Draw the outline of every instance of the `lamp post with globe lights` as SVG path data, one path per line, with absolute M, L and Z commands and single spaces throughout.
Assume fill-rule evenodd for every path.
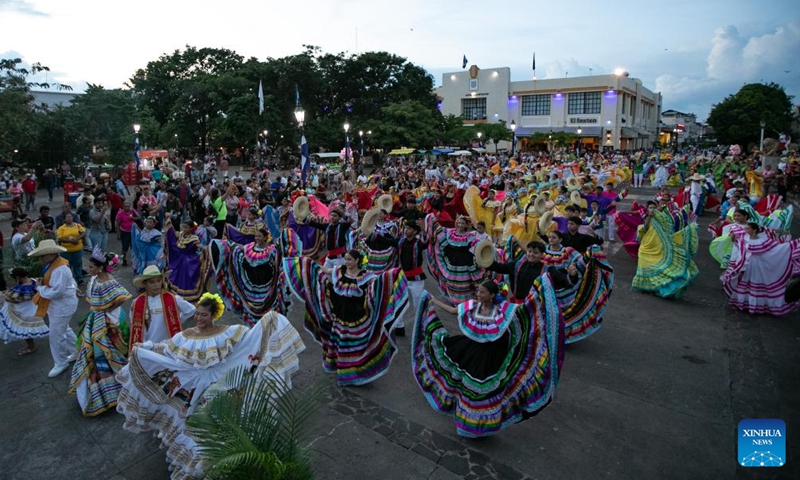
M 364 153 L 364 141 L 363 137 L 364 133 L 363 130 L 359 130 L 360 146 L 360 155 L 363 159 Z
M 580 155 L 581 139 L 582 129 L 579 127 L 577 130 L 577 135 L 578 135 L 576 147 L 576 155 L 579 159 Z

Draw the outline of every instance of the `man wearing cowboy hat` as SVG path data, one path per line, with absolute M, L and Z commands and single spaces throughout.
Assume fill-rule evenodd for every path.
M 171 271 L 161 272 L 157 266 L 147 266 L 141 274 L 133 279 L 133 286 L 146 290 L 134 300 L 130 312 L 130 327 L 129 348 L 137 343 L 149 342 L 158 343 L 169 339 L 182 330 L 182 323 L 194 315 L 196 307 L 181 297 L 166 290 L 165 285 L 165 277 L 169 275 Z
M 76 356 L 75 346 L 76 340 L 76 335 L 69 326 L 69 321 L 77 309 L 78 304 L 77 287 L 68 261 L 60 256 L 66 249 L 57 245 L 54 240 L 47 239 L 41 241 L 38 247 L 28 253 L 28 257 L 39 257 L 43 265 L 43 278 L 37 281 L 37 292 L 32 301 L 37 307 L 36 316 L 43 318 L 46 314 L 50 324 L 50 348 L 54 366 L 47 375 L 51 378 L 56 377 L 69 368 L 69 363 L 75 360 Z

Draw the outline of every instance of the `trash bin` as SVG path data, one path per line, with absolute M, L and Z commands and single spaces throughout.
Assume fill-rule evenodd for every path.
M 69 202 L 73 208 L 77 208 L 77 198 L 81 195 L 80 192 L 72 192 L 68 194 L 69 196 Z

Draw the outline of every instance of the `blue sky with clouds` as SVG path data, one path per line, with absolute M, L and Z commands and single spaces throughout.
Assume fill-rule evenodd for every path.
M 778 82 L 800 103 L 800 7 L 799 0 L 673 0 L 669 2 L 642 0 L 547 2 L 539 0 L 492 2 L 484 0 L 306 0 L 297 2 L 236 0 L 218 2 L 174 0 L 139 0 L 131 2 L 76 0 L 0 0 L 0 57 L 20 56 L 27 62 L 40 62 L 51 67 L 50 79 L 70 83 L 80 90 L 88 82 L 120 88 L 136 69 L 163 54 L 188 45 L 230 48 L 247 57 L 279 57 L 300 52 L 303 44 L 317 45 L 327 52 L 383 50 L 398 54 L 427 69 L 440 84 L 443 72 L 460 70 L 462 54 L 482 68 L 510 66 L 514 81 L 531 78 L 531 55 L 536 52 L 537 78 L 548 78 L 609 73 L 620 66 L 642 80 L 647 88 L 663 93 L 664 108 L 693 112 L 705 120 L 711 105 L 749 82 Z

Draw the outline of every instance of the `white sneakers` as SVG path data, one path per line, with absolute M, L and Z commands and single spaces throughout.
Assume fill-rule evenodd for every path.
M 66 363 L 61 365 L 57 365 L 52 368 L 48 374 L 48 377 L 51 378 L 57 377 L 69 368 L 69 363 Z
M 67 362 L 60 365 L 56 365 L 52 368 L 48 374 L 48 378 L 53 378 L 58 376 L 68 369 L 70 368 L 70 363 L 75 361 L 77 357 L 77 352 L 74 353 L 67 357 Z

